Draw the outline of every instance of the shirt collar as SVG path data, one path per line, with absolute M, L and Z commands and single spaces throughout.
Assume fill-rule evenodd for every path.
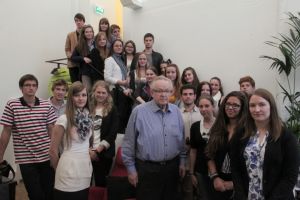
M 152 100 L 149 102 L 151 106 L 151 110 L 154 112 L 162 111 L 160 107 L 156 104 L 154 100 Z M 172 112 L 172 108 L 170 106 L 168 102 L 166 111 L 168 112 Z
M 30 107 L 32 107 L 28 105 L 24 98 L 25 97 L 20 97 L 21 104 L 24 106 Z M 36 106 L 40 105 L 40 101 L 39 98 L 35 97 L 35 101 L 34 106 Z
M 199 112 L 199 110 L 197 106 L 195 104 L 193 108 L 191 111 L 192 112 Z M 187 112 L 189 111 L 185 111 L 187 110 L 183 107 L 185 106 L 181 107 L 180 109 L 182 113 Z

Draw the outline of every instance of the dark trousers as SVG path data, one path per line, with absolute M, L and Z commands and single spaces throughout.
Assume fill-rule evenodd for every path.
M 24 183 L 26 189 L 30 200 L 52 200 L 53 198 L 52 193 L 53 195 L 54 181 L 54 171 L 52 167 L 50 167 L 50 161 L 45 161 L 47 162 L 38 163 L 24 164 L 20 164 L 20 169 Z
M 80 81 L 80 72 L 79 67 L 76 66 L 74 67 L 67 68 L 69 69 L 69 73 L 70 77 L 72 83 L 78 81 Z
M 117 87 L 112 90 L 113 96 L 113 100 L 116 107 L 118 111 L 120 120 L 118 129 L 118 133 L 125 133 L 125 130 L 131 113 L 133 101 L 128 96 L 124 95 L 123 91 L 122 90 L 119 86 L 115 86 Z
M 92 162 L 93 170 L 93 174 L 95 182 L 95 185 L 101 187 L 106 187 L 107 184 L 106 181 L 108 175 L 112 165 L 112 158 L 108 158 L 102 157 L 98 160 L 100 161 L 94 161 Z
M 174 159 L 174 160 L 162 165 L 158 163 L 150 163 L 137 160 L 138 182 L 136 192 L 136 200 L 169 200 L 176 199 L 177 195 L 177 189 L 179 177 L 179 159 Z
M 53 197 L 54 196 L 53 200 L 88 200 L 89 190 L 89 188 L 87 188 L 85 189 L 80 191 L 72 192 L 66 192 L 55 189 L 54 188 L 54 193 Z

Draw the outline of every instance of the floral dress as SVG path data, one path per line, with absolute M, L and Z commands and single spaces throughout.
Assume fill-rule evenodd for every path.
M 263 189 L 263 168 L 264 158 L 265 154 L 266 140 L 268 133 L 266 135 L 261 142 L 260 144 L 259 139 L 259 132 L 258 132 L 253 136 L 251 136 L 248 142 L 244 152 L 244 156 L 248 173 L 249 178 L 248 199 L 249 200 L 264 200 Z

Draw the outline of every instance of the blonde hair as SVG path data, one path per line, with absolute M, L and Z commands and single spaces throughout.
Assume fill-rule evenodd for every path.
M 90 109 L 92 117 L 96 116 L 95 115 L 95 111 L 97 106 L 97 102 L 95 98 L 95 92 L 98 87 L 102 87 L 105 88 L 106 92 L 108 93 L 108 97 L 104 103 L 103 116 L 103 117 L 107 116 L 110 111 L 112 110 L 113 104 L 113 100 L 110 92 L 108 83 L 104 82 L 106 81 L 99 80 L 93 85 L 90 102 Z

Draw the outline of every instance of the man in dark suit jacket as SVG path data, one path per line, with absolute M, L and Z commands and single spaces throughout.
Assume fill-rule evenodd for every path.
M 149 66 L 154 66 L 157 70 L 159 75 L 161 75 L 161 72 L 160 65 L 163 59 L 163 57 L 160 53 L 153 51 L 154 38 L 153 34 L 149 33 L 146 33 L 144 36 L 144 40 L 145 48 L 143 52 L 145 52 L 147 57 L 147 60 L 149 64 Z M 138 59 L 138 55 L 140 54 L 136 54 L 131 64 L 131 70 L 133 70 L 137 67 L 136 66 Z

